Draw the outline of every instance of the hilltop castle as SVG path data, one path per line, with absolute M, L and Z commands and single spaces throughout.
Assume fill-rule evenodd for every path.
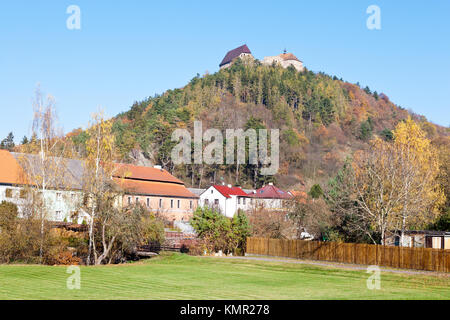
M 281 54 L 276 56 L 267 56 L 260 62 L 264 65 L 272 65 L 273 63 L 278 64 L 284 68 L 288 68 L 289 66 L 293 66 L 296 70 L 300 72 L 304 70 L 303 62 L 297 58 L 294 54 L 285 52 Z M 246 44 L 232 50 L 227 53 L 222 61 L 219 65 L 220 69 L 227 68 L 232 65 L 235 60 L 239 58 L 243 60 L 248 59 L 255 60 L 250 50 Z

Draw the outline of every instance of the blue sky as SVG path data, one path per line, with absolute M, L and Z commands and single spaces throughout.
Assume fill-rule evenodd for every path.
M 91 113 L 103 106 L 109 116 L 128 110 L 132 103 L 172 88 L 182 87 L 198 73 L 218 71 L 218 65 L 227 51 L 246 43 L 256 58 L 279 54 L 285 48 L 299 57 L 310 70 L 324 72 L 387 94 L 395 103 L 424 115 L 431 121 L 446 126 L 450 124 L 450 0 L 419 1 L 349 1 L 298 1 L 120 1 L 17 1 L 0 2 L 0 139 L 13 130 L 17 143 L 25 134 L 30 135 L 32 115 L 31 101 L 36 84 L 40 83 L 43 93 L 52 94 L 56 99 L 60 124 L 65 132 L 87 125 Z M 67 7 L 73 4 L 81 8 L 81 30 L 66 29 Z M 373 4 L 381 8 L 381 30 L 368 30 L 366 8 Z

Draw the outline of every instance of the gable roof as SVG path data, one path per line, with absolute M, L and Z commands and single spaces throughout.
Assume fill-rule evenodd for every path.
M 240 187 L 230 187 L 223 185 L 213 185 L 214 188 L 220 193 L 227 198 L 231 198 L 231 195 L 241 196 L 244 197 L 248 197 L 248 193 L 247 195 Z
M 231 62 L 238 57 L 239 57 L 240 54 L 245 53 L 251 54 L 251 52 L 249 48 L 248 48 L 246 44 L 229 51 L 225 56 L 222 61 L 219 65 L 220 67 Z
M 114 173 L 114 177 L 127 179 L 148 181 L 152 181 L 167 182 L 171 183 L 185 185 L 182 181 L 176 178 L 167 171 L 163 169 L 160 169 L 152 167 L 137 166 L 128 164 L 115 164 L 116 168 L 116 172 Z
M 303 62 L 299 60 L 294 54 L 290 53 L 283 53 L 279 55 L 280 57 L 281 58 L 286 61 L 290 60 L 294 60 L 300 62 Z
M 292 195 L 272 185 L 268 185 L 256 190 L 256 193 L 250 194 L 248 195 L 253 198 L 278 199 L 292 199 Z
M 48 185 L 50 188 L 80 190 L 83 188 L 82 184 L 84 172 L 84 168 L 83 161 L 79 160 L 57 157 L 49 157 L 45 166 L 55 167 L 52 169 L 58 170 L 57 175 L 53 175 L 48 180 Z M 43 169 L 41 160 L 39 155 L 37 154 L 11 153 L 18 164 L 31 180 L 30 179 L 30 184 L 34 184 L 33 179 L 41 180 L 39 177 L 43 175 L 44 170 Z
M 24 184 L 25 176 L 23 170 L 13 155 L 13 154 L 6 150 L 0 150 L 0 184 Z
M 129 193 L 134 195 L 153 196 L 177 197 L 186 198 L 196 199 L 199 197 L 187 189 L 184 185 L 180 184 L 170 183 L 158 181 L 148 181 L 128 179 L 113 178 L 114 182 Z
M 198 196 L 186 188 L 183 182 L 171 175 L 167 170 L 151 167 L 138 166 L 127 164 L 115 164 L 116 171 L 113 175 L 114 182 L 127 192 L 135 195 L 156 196 L 177 197 L 197 199 Z

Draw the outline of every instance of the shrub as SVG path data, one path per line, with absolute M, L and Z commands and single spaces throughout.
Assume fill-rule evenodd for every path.
M 225 253 L 235 253 L 238 248 L 244 249 L 246 238 L 250 233 L 250 229 L 247 216 L 243 212 L 239 211 L 232 219 L 227 218 L 219 212 L 209 207 L 198 207 L 195 212 L 191 224 L 201 240 L 202 240 L 204 249 L 208 252 L 216 252 L 220 250 Z

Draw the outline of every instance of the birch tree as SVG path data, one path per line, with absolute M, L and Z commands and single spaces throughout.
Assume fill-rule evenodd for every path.
M 105 120 L 103 112 L 93 114 L 89 129 L 87 130 L 89 137 L 86 143 L 86 149 L 87 157 L 85 163 L 85 171 L 83 181 L 83 185 L 85 196 L 85 200 L 86 212 L 90 214 L 89 227 L 89 241 L 87 263 L 89 266 L 91 263 L 91 256 L 94 255 L 95 261 L 98 261 L 98 255 L 95 244 L 95 237 L 94 228 L 97 217 L 101 209 L 101 203 L 107 202 L 111 196 L 111 188 L 112 182 L 111 178 L 114 170 L 114 136 L 112 133 L 112 122 Z
M 35 92 L 35 96 L 33 102 L 33 108 L 34 114 L 33 118 L 32 135 L 35 138 L 29 143 L 24 151 L 32 154 L 20 154 L 18 161 L 24 170 L 27 181 L 32 187 L 31 192 L 37 192 L 42 201 L 38 211 L 38 217 L 41 226 L 40 257 L 42 263 L 44 244 L 45 221 L 49 218 L 48 211 L 51 205 L 50 200 L 47 196 L 47 192 L 51 189 L 63 189 L 67 187 L 66 166 L 64 158 L 60 156 L 64 153 L 64 145 L 61 131 L 57 129 L 57 118 L 55 108 L 55 99 L 50 95 L 44 100 L 39 85 Z

